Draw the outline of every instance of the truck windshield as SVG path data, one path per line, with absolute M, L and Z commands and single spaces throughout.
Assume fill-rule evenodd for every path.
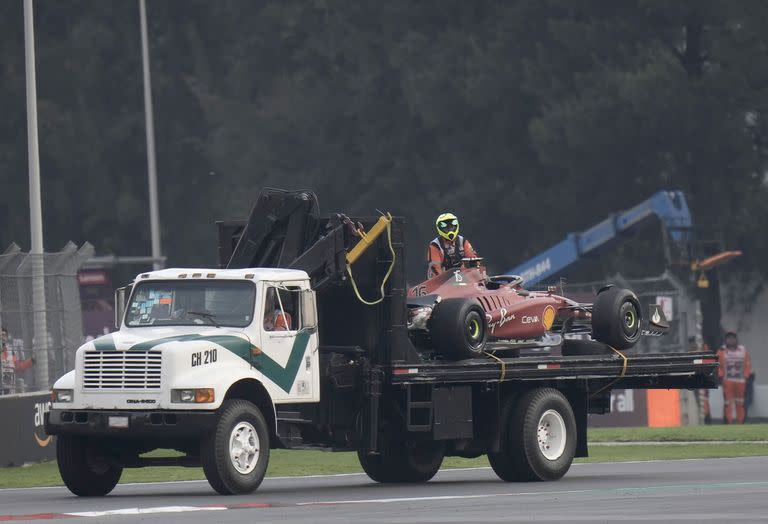
M 126 325 L 132 327 L 167 325 L 185 326 L 202 325 L 236 327 L 245 327 L 252 323 L 253 317 L 256 291 L 253 283 L 246 281 L 221 281 L 182 280 L 178 281 L 158 281 L 142 282 L 136 286 L 127 310 Z

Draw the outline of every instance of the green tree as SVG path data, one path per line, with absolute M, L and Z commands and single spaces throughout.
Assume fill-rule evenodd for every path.
M 664 188 L 683 188 L 703 231 L 747 252 L 739 267 L 764 273 L 768 242 L 759 229 L 768 216 L 765 173 L 768 66 L 765 60 L 767 6 L 757 0 L 676 2 L 626 0 L 622 2 L 547 0 L 490 1 L 428 0 L 421 2 L 335 1 L 149 0 L 148 13 L 164 249 L 172 265 L 203 265 L 215 262 L 215 219 L 244 217 L 263 186 L 314 188 L 325 211 L 371 214 L 377 208 L 408 216 L 409 273 L 413 281 L 424 275 L 423 257 L 436 214 L 450 210 L 462 217 L 462 228 L 494 271 L 504 271 L 561 239 Z M 133 2 L 75 1 L 36 1 L 40 130 L 46 248 L 56 249 L 67 240 L 92 241 L 100 253 L 131 255 L 149 253 L 146 163 L 137 4 Z M 26 136 L 21 2 L 0 4 L 7 30 L 0 36 L 0 95 L 5 107 L 0 125 L 0 186 L 5 197 L 0 212 L 0 244 L 27 242 Z M 599 278 L 620 268 L 639 274 L 662 264 L 652 231 L 590 266 L 579 276 Z

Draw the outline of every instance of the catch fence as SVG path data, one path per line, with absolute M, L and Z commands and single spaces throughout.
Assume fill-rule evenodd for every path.
M 93 255 L 94 247 L 87 243 L 80 248 L 70 242 L 60 252 L 35 255 L 23 252 L 14 243 L 0 255 L 0 326 L 8 332 L 3 341 L 2 376 L 0 383 L 0 394 L 11 394 L 45 390 L 60 376 L 74 367 L 75 350 L 83 343 L 82 320 L 77 272 L 83 262 Z

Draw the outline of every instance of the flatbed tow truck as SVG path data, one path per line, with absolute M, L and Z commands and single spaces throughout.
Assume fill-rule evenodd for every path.
M 717 361 L 712 353 L 634 354 L 630 351 L 563 356 L 560 351 L 526 356 L 497 347 L 472 358 L 448 358 L 413 343 L 409 328 L 402 218 L 319 216 L 316 197 L 308 191 L 263 190 L 247 221 L 219 222 L 220 268 L 164 270 L 139 274 L 131 285 L 116 291 L 117 331 L 80 347 L 74 370 L 57 380 L 45 430 L 57 437 L 58 466 L 65 484 L 75 495 L 94 496 L 110 493 L 125 467 L 178 465 L 202 467 L 211 486 L 221 494 L 249 493 L 260 486 L 273 448 L 355 451 L 365 472 L 377 482 L 426 482 L 438 471 L 444 456 L 476 457 L 486 453 L 495 472 L 505 481 L 556 480 L 567 472 L 574 458 L 587 456 L 587 415 L 609 412 L 611 388 L 707 388 L 715 385 Z M 146 458 L 141 455 L 156 448 L 173 448 L 183 453 L 182 457 Z

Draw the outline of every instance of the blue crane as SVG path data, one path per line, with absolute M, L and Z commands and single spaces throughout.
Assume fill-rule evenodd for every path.
M 622 235 L 629 233 L 654 218 L 658 218 L 665 227 L 671 241 L 682 245 L 690 240 L 692 225 L 692 218 L 684 194 L 678 190 L 665 190 L 656 193 L 646 200 L 627 210 L 612 215 L 585 231 L 568 234 L 565 239 L 541 253 L 511 269 L 506 273 L 523 276 L 526 286 L 532 286 L 561 274 L 567 268 L 589 254 L 593 254 L 611 242 L 620 239 Z

